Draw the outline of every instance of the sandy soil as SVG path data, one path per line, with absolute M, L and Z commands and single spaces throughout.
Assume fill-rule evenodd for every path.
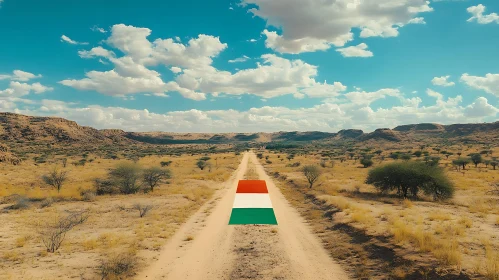
M 332 260 L 322 246 L 318 238 L 314 235 L 295 209 L 289 204 L 265 172 L 253 153 L 246 153 L 238 169 L 235 173 L 215 195 L 213 200 L 205 205 L 184 224 L 164 247 L 158 259 L 147 268 L 137 275 L 137 279 L 296 279 L 302 280 L 315 279 L 347 279 L 346 275 L 339 265 Z M 248 161 L 256 167 L 256 171 L 260 179 L 266 180 L 273 206 L 279 225 L 275 226 L 254 225 L 234 226 L 229 226 L 228 222 L 238 180 L 242 179 L 248 167 Z M 212 212 L 206 217 L 208 211 Z

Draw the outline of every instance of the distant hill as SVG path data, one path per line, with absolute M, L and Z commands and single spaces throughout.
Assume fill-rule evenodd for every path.
M 494 143 L 499 137 L 499 122 L 490 123 L 445 125 L 429 123 L 402 125 L 392 129 L 386 128 L 381 128 L 369 133 L 356 129 L 346 129 L 333 133 L 315 131 L 309 132 L 302 132 L 294 131 L 290 132 L 258 133 L 181 133 L 159 132 L 128 132 L 118 129 L 104 129 L 100 130 L 85 126 L 80 126 L 76 122 L 57 117 L 34 117 L 11 113 L 0 113 L 0 142 L 33 143 L 57 143 L 80 144 L 128 144 L 132 143 L 139 144 L 223 144 L 285 142 L 299 142 L 303 143 L 337 141 L 372 142 L 380 141 L 387 142 L 395 142 L 422 141 L 426 139 L 452 139 L 465 141 L 477 141 Z

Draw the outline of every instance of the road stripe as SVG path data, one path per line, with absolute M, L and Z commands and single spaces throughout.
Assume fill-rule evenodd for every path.
M 272 206 L 269 194 L 265 194 L 243 193 L 236 193 L 235 199 L 234 201 L 233 208 L 272 208 Z
M 229 222 L 229 225 L 257 224 L 266 224 L 277 225 L 277 221 L 275 217 L 274 210 L 271 208 L 233 208 Z

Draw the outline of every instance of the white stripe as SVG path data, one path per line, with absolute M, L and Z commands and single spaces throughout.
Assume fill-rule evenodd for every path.
M 268 193 L 257 194 L 251 193 L 236 193 L 235 199 L 234 201 L 233 208 L 272 208 L 270 197 Z

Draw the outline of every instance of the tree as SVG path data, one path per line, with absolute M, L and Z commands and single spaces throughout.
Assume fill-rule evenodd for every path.
M 309 187 L 312 188 L 314 183 L 315 183 L 320 176 L 322 172 L 320 168 L 318 166 L 312 165 L 307 165 L 309 166 L 304 166 L 302 170 L 309 183 Z
M 454 192 L 454 186 L 450 180 L 446 177 L 443 169 L 436 166 L 430 166 L 423 162 L 413 161 L 397 162 L 391 163 L 371 169 L 366 180 L 366 184 L 371 184 L 383 193 L 395 191 L 402 197 L 407 198 L 409 194 L 416 197 L 421 190 L 427 195 L 431 195 L 436 199 L 447 199 L 452 197 Z
M 421 158 L 422 152 L 422 151 L 416 151 L 412 154 L 419 158 L 420 156 Z
M 367 158 L 362 158 L 360 162 L 364 167 L 365 168 L 369 167 L 373 165 L 373 161 L 372 160 Z
M 263 154 L 262 153 L 258 153 L 257 156 L 258 159 L 262 159 L 263 158 Z
M 289 161 L 294 158 L 294 154 L 289 154 L 289 156 L 288 154 L 286 158 L 289 160 L 287 161 Z
M 453 155 L 455 153 L 449 152 L 448 151 L 445 155 L 448 160 L 449 156 Z
M 457 159 L 452 161 L 453 164 L 457 166 L 461 166 L 464 171 L 466 166 L 466 165 L 470 163 L 470 160 L 466 158 L 459 158 Z
M 477 167 L 480 162 L 481 164 L 483 160 L 481 154 L 478 153 L 474 153 L 470 155 L 470 158 L 473 163 L 474 163 L 476 168 L 477 168 Z
M 204 156 L 206 157 L 201 157 L 200 160 L 203 161 L 207 161 L 211 159 L 210 157 Z
M 118 187 L 121 193 L 126 194 L 131 194 L 135 193 L 140 189 L 140 185 L 138 183 L 140 176 L 141 171 L 140 167 L 136 164 L 128 162 L 118 164 L 116 168 L 111 170 L 109 173 L 109 177 L 112 184 Z
M 142 178 L 145 184 L 149 187 L 151 191 L 154 191 L 154 187 L 155 187 L 164 179 L 170 179 L 171 177 L 171 171 L 168 169 L 164 169 L 157 167 L 150 167 L 152 168 L 145 169 L 142 174 Z
M 400 159 L 407 161 L 411 159 L 411 155 L 406 153 L 400 155 Z
M 499 163 L 497 161 L 493 161 L 489 164 L 493 167 L 493 170 L 496 170 L 496 167 Z
M 196 163 L 197 167 L 198 167 L 202 170 L 204 170 L 204 168 L 208 166 L 208 163 L 206 161 L 200 160 Z
M 383 151 L 381 150 L 376 150 L 375 153 L 376 154 L 379 156 Z
M 51 186 L 57 189 L 58 193 L 59 193 L 64 183 L 67 179 L 67 176 L 68 172 L 66 171 L 60 171 L 60 172 L 56 169 L 53 170 L 53 171 L 48 174 L 42 176 L 42 179 L 46 184 Z

